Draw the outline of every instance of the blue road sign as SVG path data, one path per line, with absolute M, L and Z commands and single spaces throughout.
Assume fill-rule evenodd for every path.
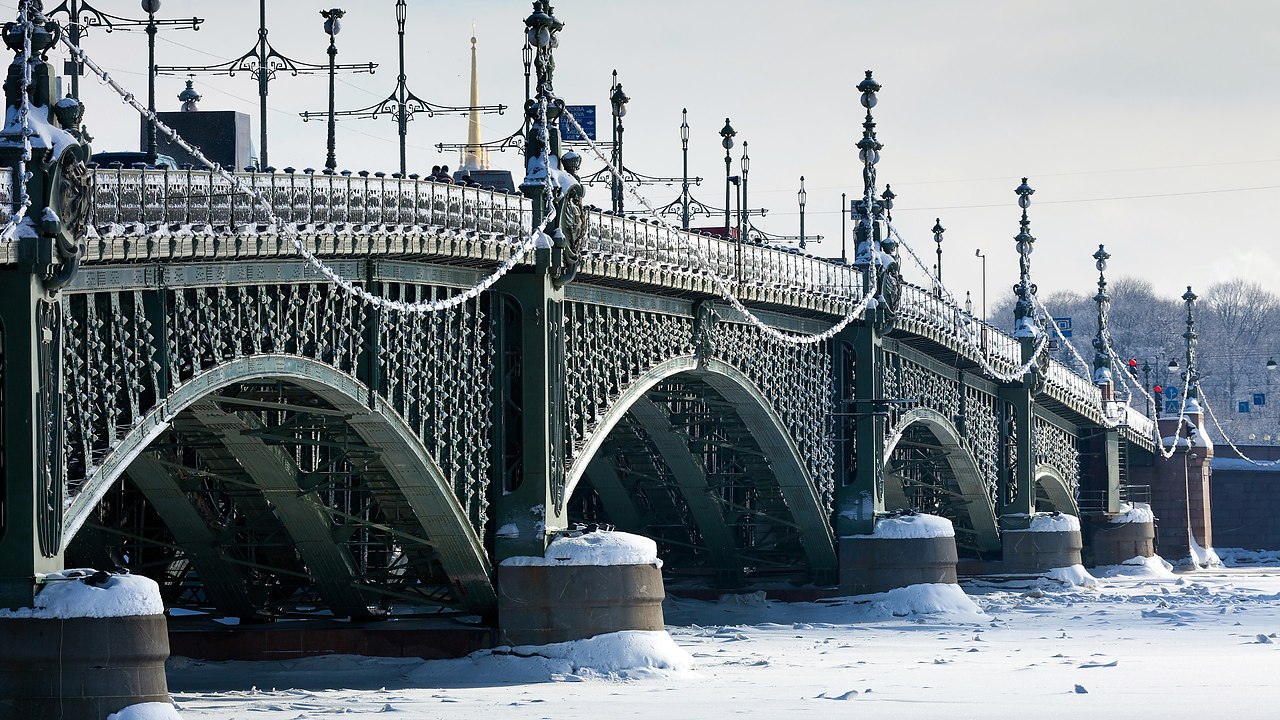
M 586 133 L 585 137 L 564 117 L 560 117 L 559 126 L 562 139 L 566 141 L 581 141 L 587 139 L 596 140 L 596 105 L 567 105 L 564 110 L 573 117 Z
M 1175 400 L 1179 397 L 1179 388 L 1176 386 L 1164 386 L 1163 392 L 1166 399 Z
M 1166 400 L 1165 405 L 1165 413 L 1171 415 L 1175 415 L 1179 413 L 1181 403 L 1176 400 Z
M 1264 406 L 1266 403 L 1266 397 L 1265 393 L 1253 393 L 1253 405 L 1258 406 Z
M 1238 401 L 1238 413 L 1250 413 L 1250 405 L 1249 401 Z
M 1072 337 L 1072 317 L 1055 317 L 1053 319 L 1063 337 L 1068 338 Z

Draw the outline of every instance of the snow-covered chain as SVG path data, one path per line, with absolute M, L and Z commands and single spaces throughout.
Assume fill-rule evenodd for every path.
M 801 345 L 817 343 L 829 340 L 862 315 L 869 300 L 873 297 L 876 284 L 876 266 L 872 264 L 871 279 L 862 298 L 835 324 L 821 333 L 809 335 L 798 335 L 782 332 L 766 323 L 748 309 L 735 295 L 731 285 L 732 281 L 721 276 L 713 270 L 713 264 L 700 247 L 689 239 L 687 233 L 678 230 L 661 216 L 648 200 L 633 187 L 623 183 L 624 189 L 640 202 L 655 220 L 670 227 L 673 236 L 679 238 L 705 268 L 705 273 L 713 280 L 722 296 L 751 323 L 771 337 L 785 343 Z M 572 114 L 564 115 L 587 143 L 592 151 L 607 167 L 615 177 L 622 178 L 620 171 L 583 129 Z
M 1266 461 L 1259 461 L 1251 459 L 1241 451 L 1228 435 L 1219 422 L 1206 397 L 1200 400 L 1222 437 L 1240 458 L 1253 465 L 1263 467 L 1268 467 L 1280 465 L 1280 460 Z

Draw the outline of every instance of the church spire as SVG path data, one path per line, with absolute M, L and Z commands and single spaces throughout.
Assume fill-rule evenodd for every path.
M 487 150 L 479 146 L 481 142 L 481 135 L 479 113 L 480 104 L 479 99 L 475 26 L 473 19 L 473 33 L 471 39 L 471 75 L 470 108 L 468 128 L 467 147 L 463 150 L 460 165 L 462 171 L 483 170 L 488 170 Z

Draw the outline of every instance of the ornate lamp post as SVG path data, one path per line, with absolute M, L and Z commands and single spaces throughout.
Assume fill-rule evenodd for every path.
M 875 198 L 876 176 L 875 166 L 879 159 L 879 152 L 883 147 L 875 135 L 875 124 L 872 111 L 877 103 L 877 93 L 881 88 L 869 69 L 864 79 L 856 86 L 860 93 L 860 103 L 867 110 L 863 124 L 864 132 L 858 143 L 859 159 L 863 166 L 863 190 L 861 198 L 852 202 L 852 211 L 856 217 L 855 233 L 856 239 L 855 267 L 863 268 L 865 284 L 870 284 L 870 266 L 873 262 L 881 264 L 879 231 L 874 222 L 880 208 Z
M 530 78 L 530 74 L 534 51 L 531 43 L 527 39 L 522 49 L 522 60 L 524 68 L 525 88 L 525 98 L 526 102 L 531 99 Z
M 1038 338 L 1043 332 L 1035 306 L 1035 297 L 1038 287 L 1030 280 L 1030 256 L 1033 251 L 1035 238 L 1030 233 L 1030 224 L 1027 211 L 1031 202 L 1030 198 L 1034 191 L 1028 184 L 1027 178 L 1023 178 L 1021 183 L 1014 191 L 1019 197 L 1018 204 L 1022 211 L 1020 222 L 1020 232 L 1015 236 L 1016 248 L 1019 254 L 1019 281 L 1013 288 L 1018 299 L 1015 305 L 1015 319 L 1014 338 L 1031 339 Z
M 798 247 L 803 250 L 806 246 L 805 231 L 804 221 L 805 219 L 805 207 L 807 200 L 807 193 L 804 186 L 804 176 L 800 176 L 800 188 L 797 194 L 799 209 L 799 240 Z
M 936 270 L 936 277 L 939 287 L 939 293 L 941 293 L 942 279 L 942 248 L 943 236 L 946 229 L 940 224 L 940 218 L 935 218 L 935 224 L 932 228 L 933 238 L 936 244 L 937 263 Z
M 1189 413 L 1199 413 L 1200 409 L 1198 401 L 1199 387 L 1199 375 L 1196 360 L 1197 341 L 1198 335 L 1195 330 L 1194 307 L 1198 297 L 1189 285 L 1186 292 L 1182 296 L 1186 310 L 1186 330 L 1183 335 L 1185 341 L 1186 355 L 1186 368 L 1182 374 L 1184 385 L 1184 410 Z
M 682 112 L 682 123 L 680 127 L 680 135 L 682 143 L 682 151 L 683 163 L 681 205 L 682 227 L 686 232 L 689 228 L 689 185 L 688 162 L 688 150 L 690 134 L 690 128 L 687 122 L 687 107 Z
M 1101 243 L 1093 255 L 1096 267 L 1099 272 L 1098 290 L 1094 298 L 1097 305 L 1097 331 L 1092 341 L 1095 352 L 1093 363 L 1093 382 L 1100 386 L 1106 386 L 1103 392 L 1103 399 L 1109 399 L 1112 391 L 1113 372 L 1109 349 L 1110 345 L 1108 322 L 1108 315 L 1110 302 L 1105 275 L 1107 260 L 1111 257 Z
M 344 11 L 336 7 L 326 11 L 319 11 L 325 19 L 323 26 L 329 38 L 328 56 L 329 60 L 329 83 L 327 140 L 326 173 L 331 174 L 335 171 L 337 166 L 335 154 L 335 77 L 337 49 L 335 39 L 341 28 L 340 20 L 344 15 Z
M 613 164 L 619 171 L 613 175 L 611 185 L 613 205 L 613 212 L 621 214 L 624 210 L 623 187 L 623 178 L 621 173 L 623 166 L 623 135 L 624 129 L 622 120 L 625 115 L 629 100 L 617 78 L 617 71 L 614 70 L 610 97 L 613 120 Z

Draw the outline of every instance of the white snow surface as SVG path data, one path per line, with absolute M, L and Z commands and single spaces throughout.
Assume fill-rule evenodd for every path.
M 1023 530 L 1011 530 L 1011 532 L 1061 532 L 1080 531 L 1079 519 L 1075 516 L 1059 513 L 1033 513 L 1030 519 L 1029 527 Z M 1016 517 L 1026 517 L 1026 514 L 1012 514 Z
M 523 556 L 509 558 L 500 563 L 505 566 L 583 566 L 652 565 L 661 566 L 655 541 L 649 538 L 624 532 L 600 530 L 579 535 L 562 535 L 548 545 L 544 557 Z
M 864 537 L 882 539 L 908 539 L 954 537 L 954 527 L 950 520 L 939 516 L 924 514 L 898 516 L 877 519 L 873 533 L 869 535 L 856 535 L 851 537 Z
M 152 579 L 136 575 L 113 575 L 100 586 L 86 584 L 81 578 L 93 575 L 94 569 L 72 569 L 44 575 L 44 587 L 35 595 L 33 608 L 21 608 L 16 610 L 0 609 L 0 617 L 9 618 L 58 619 L 122 617 L 163 614 L 164 608 L 158 586 Z
M 1101 566 L 1092 569 L 1091 574 L 1098 578 L 1127 577 L 1174 578 L 1173 566 L 1157 555 L 1149 557 L 1138 556 L 1125 561 L 1119 565 Z
M 1043 574 L 1047 578 L 1078 587 L 1091 588 L 1097 586 L 1098 580 L 1087 571 L 1082 565 L 1077 564 L 1070 566 L 1050 569 Z
M 1121 510 L 1120 514 L 1112 516 L 1108 519 L 1108 523 L 1117 524 L 1145 523 L 1154 522 L 1154 515 L 1148 503 L 1139 503 L 1127 504 L 1121 504 Z
M 106 720 L 183 720 L 171 703 L 148 702 L 129 706 L 108 716 Z
M 656 717 L 725 719 L 735 717 L 869 717 L 902 720 L 943 712 L 947 718 L 993 718 L 1029 711 L 1037 720 L 1077 720 L 1082 717 L 1271 717 L 1275 708 L 1275 669 L 1280 661 L 1280 557 L 1239 552 L 1259 562 L 1246 568 L 1218 568 L 1179 575 L 1102 578 L 1092 589 L 1041 579 L 1022 581 L 965 580 L 965 608 L 896 615 L 902 597 L 938 600 L 955 586 L 926 586 L 878 595 L 810 603 L 767 601 L 761 594 L 730 596 L 711 602 L 669 598 L 663 609 L 674 644 L 693 658 L 694 668 L 622 668 L 627 662 L 585 658 L 603 648 L 580 641 L 522 657 L 525 648 L 477 653 L 455 661 L 333 656 L 270 662 L 205 662 L 173 657 L 169 666 L 169 687 L 185 720 L 290 720 L 331 717 L 476 718 L 535 720 L 547 717 L 646 720 Z M 582 646 L 578 655 L 567 660 L 570 645 Z

